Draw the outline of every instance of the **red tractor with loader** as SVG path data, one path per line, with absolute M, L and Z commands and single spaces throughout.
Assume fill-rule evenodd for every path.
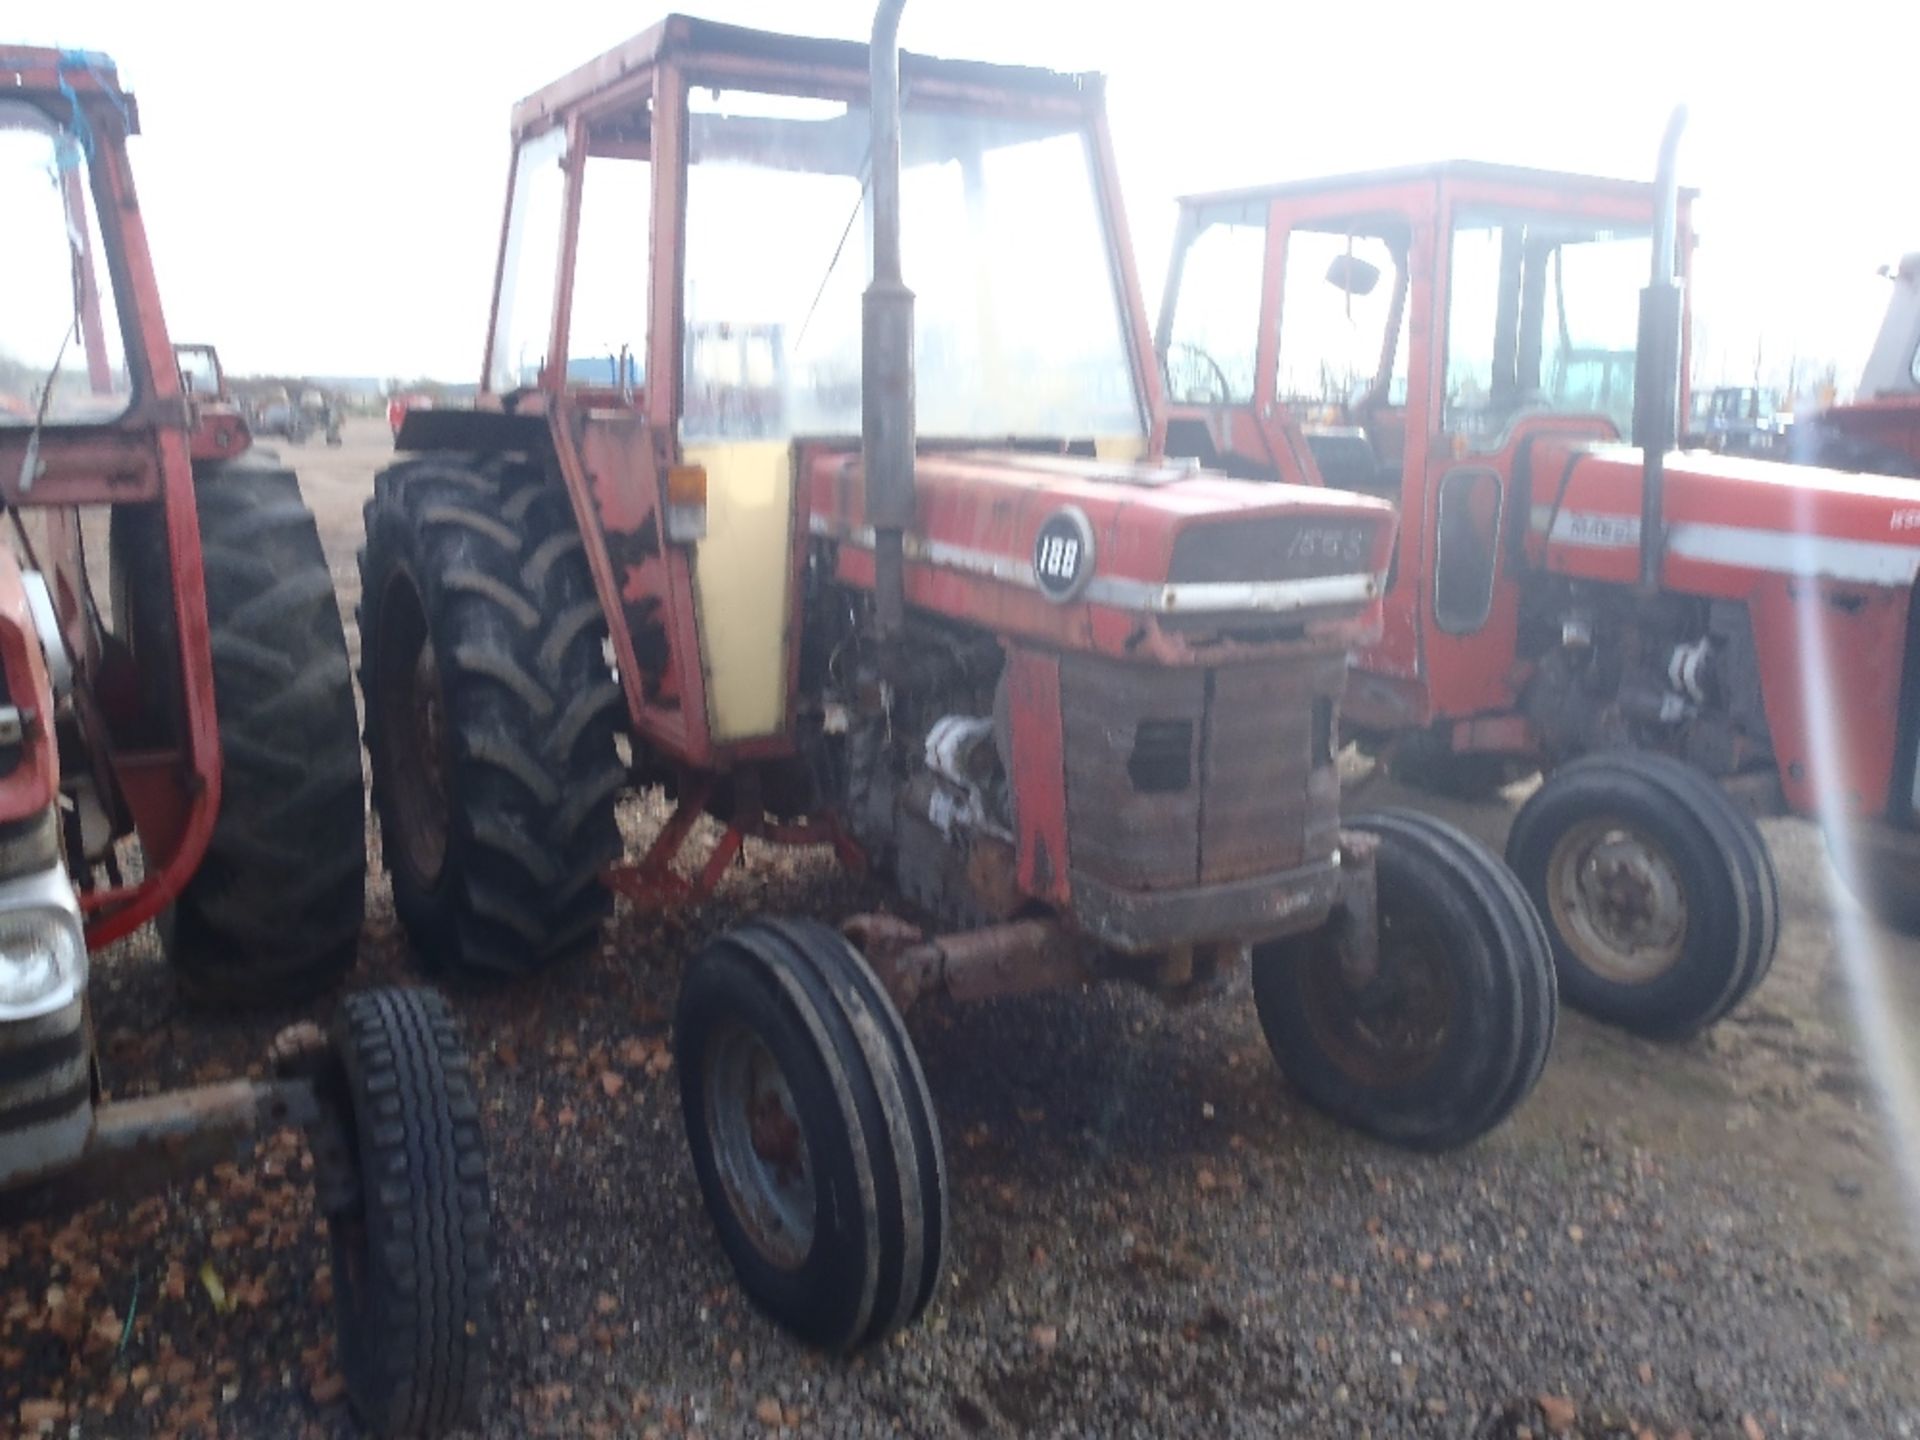
M 1542 766 L 1548 776 L 1514 821 L 1506 855 L 1547 921 L 1567 1002 L 1645 1034 L 1688 1036 L 1728 1013 L 1766 974 L 1778 928 L 1775 872 L 1750 813 L 1811 814 L 1827 828 L 1842 873 L 1897 900 L 1920 872 L 1915 760 L 1920 741 L 1920 624 L 1911 600 L 1920 564 L 1920 503 L 1907 483 L 1671 448 L 1683 400 L 1690 198 L 1673 180 L 1677 116 L 1654 185 L 1462 162 L 1196 196 L 1184 201 L 1156 345 L 1169 384 L 1168 449 L 1246 476 L 1361 490 L 1396 502 L 1402 518 L 1384 598 L 1384 633 L 1359 655 L 1343 713 L 1347 730 L 1410 782 L 1473 793 Z
M 0 219 L 9 241 L 0 268 L 0 395 L 0 496 L 12 531 L 0 551 L 0 1193 L 10 1213 L 37 1213 L 171 1180 L 260 1134 L 298 1126 L 312 1143 L 319 1208 L 330 1226 L 341 1365 L 357 1412 L 378 1433 L 414 1435 L 443 1429 L 470 1414 L 485 1370 L 488 1340 L 489 1204 L 476 1100 L 449 1011 L 429 992 L 389 988 L 348 997 L 330 1037 L 308 1022 L 285 1030 L 271 1048 L 272 1075 L 121 1101 L 93 1039 L 89 955 L 154 920 L 182 991 L 213 1006 L 284 1004 L 332 988 L 353 964 L 362 920 L 366 829 L 357 721 L 343 627 L 316 529 L 293 475 L 252 450 L 210 353 L 177 355 L 169 343 L 126 148 L 139 111 L 105 55 L 0 46 Z M 211 360 L 212 393 L 185 382 Z
M 673 1037 L 693 1166 L 728 1257 L 756 1302 L 814 1343 L 851 1350 L 913 1320 L 936 1291 L 948 1202 L 939 1126 L 902 1011 L 937 994 L 964 1000 L 1125 978 L 1173 1000 L 1204 993 L 1244 967 L 1278 1064 L 1308 1099 L 1364 1131 L 1418 1148 L 1470 1142 L 1509 1114 L 1541 1073 L 1557 1012 L 1545 934 L 1510 872 L 1461 832 L 1412 813 L 1341 818 L 1334 752 L 1348 651 L 1374 635 L 1393 519 L 1385 502 L 1321 489 L 1249 484 L 1166 458 L 1153 443 L 1159 393 L 1096 77 L 899 54 L 894 0 L 867 45 L 766 34 L 675 16 L 520 102 L 482 383 L 471 410 L 409 412 L 366 512 L 361 621 L 368 752 L 397 908 L 423 960 L 454 976 L 523 976 L 594 947 L 616 891 L 642 904 L 695 905 L 721 881 L 745 841 L 827 847 L 894 887 L 898 905 L 841 924 L 764 916 L 712 940 L 683 974 Z M 623 857 L 615 801 L 639 789 L 668 796 L 672 813 L 642 856 Z M 673 862 L 701 820 L 718 839 L 688 874 Z

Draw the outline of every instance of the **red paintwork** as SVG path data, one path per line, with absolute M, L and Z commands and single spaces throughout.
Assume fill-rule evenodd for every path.
M 1883 813 L 1892 772 L 1911 585 L 1815 578 L 1822 566 L 1818 553 L 1793 554 L 1796 536 L 1807 545 L 1829 540 L 1910 551 L 1920 567 L 1920 508 L 1908 482 L 1689 451 L 1667 460 L 1665 590 L 1748 604 L 1760 661 L 1766 710 L 1787 802 L 1796 812 L 1811 813 L 1823 777 L 1864 817 Z M 1541 445 L 1537 462 L 1543 475 L 1569 474 L 1564 509 L 1636 520 L 1641 481 L 1640 452 L 1630 446 Z M 1536 532 L 1527 541 L 1531 558 L 1555 572 L 1628 586 L 1638 578 L 1638 544 L 1606 547 L 1547 542 Z M 1685 541 L 1688 527 L 1707 526 L 1781 553 L 1747 561 L 1701 559 Z M 1782 574 L 1774 565 L 1790 566 L 1800 574 Z
M 1822 426 L 1874 447 L 1902 454 L 1920 465 L 1920 393 L 1866 399 L 1832 407 L 1821 413 L 1819 420 Z
M 195 463 L 227 461 L 250 449 L 252 438 L 246 420 L 227 388 L 224 373 L 214 346 L 203 344 L 176 343 L 173 348 L 178 357 L 192 351 L 204 355 L 215 376 L 215 390 L 208 394 L 184 385 L 191 413 L 190 454 Z
M 190 458 L 196 462 L 221 462 L 235 458 L 249 449 L 252 442 L 250 430 L 240 410 L 231 404 L 215 402 L 205 403 L 195 400 L 193 404 L 193 425 L 189 447 Z
M 1376 522 L 1367 569 L 1384 572 L 1391 544 L 1391 509 L 1385 502 L 1323 489 L 1241 481 L 1201 471 L 1171 483 L 1142 484 L 1128 477 L 1176 473 L 1179 467 L 979 451 L 922 455 L 916 467 L 918 517 L 909 545 L 907 599 L 918 608 L 972 621 L 1001 635 L 1055 647 L 1172 664 L 1216 663 L 1232 647 L 1210 639 L 1203 649 L 1150 615 L 1088 595 L 1071 604 L 1054 604 L 1027 585 L 981 574 L 977 569 L 939 560 L 937 547 L 950 546 L 994 559 L 1024 577 L 1041 523 L 1069 503 L 1085 511 L 1096 537 L 1097 576 L 1155 586 L 1166 581 L 1175 540 L 1185 527 L 1281 515 L 1309 520 L 1370 515 Z M 815 532 L 843 542 L 855 536 L 864 524 L 862 475 L 856 456 L 815 452 L 809 469 L 807 506 Z M 1301 641 L 1239 647 L 1250 652 L 1361 644 L 1377 632 L 1373 606 L 1309 618 Z M 837 555 L 839 577 L 862 587 L 872 585 L 871 553 L 862 547 L 842 544 Z
M 1512 526 L 1522 525 L 1521 566 L 1623 587 L 1637 583 L 1642 459 L 1601 416 L 1525 417 L 1483 450 L 1471 450 L 1441 428 L 1444 379 L 1437 353 L 1447 314 L 1448 241 L 1456 208 L 1492 204 L 1648 225 L 1655 205 L 1651 185 L 1459 163 L 1420 169 L 1285 184 L 1182 201 L 1188 209 L 1267 202 L 1268 262 L 1259 303 L 1258 397 L 1274 394 L 1286 236 L 1294 225 L 1347 216 L 1396 217 L 1410 234 L 1407 405 L 1389 410 L 1370 406 L 1340 419 L 1403 436 L 1397 575 L 1384 600 L 1384 634 L 1359 656 L 1344 710 L 1351 722 L 1388 732 L 1452 718 L 1456 747 L 1533 754 L 1539 743 L 1516 706 L 1529 674 L 1515 655 L 1521 591 Z M 1805 814 L 1828 778 L 1862 817 L 1887 812 L 1911 583 L 1816 580 L 1804 545 L 1825 540 L 1889 546 L 1893 573 L 1900 570 L 1899 547 L 1912 547 L 1920 563 L 1920 508 L 1908 483 L 1688 452 L 1666 456 L 1664 589 L 1674 593 L 1746 602 L 1761 663 L 1765 707 L 1788 804 Z M 1442 632 L 1434 616 L 1435 498 L 1441 477 L 1458 468 L 1490 469 L 1502 483 L 1498 569 L 1490 617 L 1471 635 Z M 1224 455 L 1259 472 L 1294 478 L 1277 459 L 1304 450 L 1295 421 L 1271 404 L 1172 410 L 1170 419 L 1199 421 Z M 1882 401 L 1858 406 L 1859 424 L 1915 425 L 1901 433 L 1920 444 L 1920 408 Z M 1555 505 L 1587 527 L 1584 543 L 1545 539 L 1528 511 Z M 1690 194 L 1682 193 L 1679 213 L 1681 269 L 1691 269 Z M 1726 543 L 1728 526 L 1739 557 L 1696 553 L 1710 541 Z
M 183 754 L 133 757 L 114 753 L 99 725 L 86 725 L 88 743 L 105 752 L 109 768 L 127 790 L 145 857 L 143 880 L 109 895 L 82 896 L 91 914 L 86 939 L 94 947 L 120 938 L 158 914 L 180 891 L 204 854 L 220 804 L 220 753 L 214 707 L 203 571 L 192 479 L 189 412 L 166 326 L 124 142 L 138 127 L 134 98 L 120 90 L 109 61 L 98 66 L 67 64 L 56 50 L 0 47 L 0 74 L 9 78 L 8 97 L 42 107 L 55 120 L 66 120 L 79 105 L 94 135 L 88 170 L 93 210 L 121 311 L 127 369 L 136 399 L 126 414 L 108 425 L 46 428 L 39 441 L 43 469 L 26 497 L 17 492 L 27 435 L 19 429 L 0 431 L 0 492 L 9 503 L 42 507 L 161 499 L 173 569 L 172 595 L 184 705 Z M 80 558 L 77 525 L 53 524 L 53 553 L 38 557 L 53 586 L 64 629 L 77 636 L 87 628 L 78 622 Z M 76 652 L 77 686 L 83 693 L 93 684 L 93 653 Z M 75 884 L 90 885 L 91 877 L 76 874 Z
M 1009 646 L 1006 669 L 1013 734 L 1011 784 L 1019 802 L 1016 807 L 1018 879 L 1024 893 L 1062 905 L 1069 901 L 1068 846 L 1062 706 L 1058 656 L 1034 648 Z

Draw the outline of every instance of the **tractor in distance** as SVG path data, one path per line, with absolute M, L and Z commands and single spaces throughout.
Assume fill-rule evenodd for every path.
M 475 1402 L 487 1358 L 490 1221 L 477 1103 L 450 1013 L 436 995 L 403 987 L 347 998 L 330 1037 L 308 1022 L 285 1029 L 272 1047 L 272 1076 L 118 1101 L 93 1041 L 88 955 L 153 920 L 186 996 L 218 1006 L 289 1003 L 331 988 L 353 964 L 362 920 L 366 829 L 356 712 L 343 629 L 319 536 L 292 474 L 254 454 L 210 356 L 170 348 L 127 153 L 139 110 L 105 55 L 0 46 L 0 219 L 8 241 L 0 267 L 0 493 L 12 530 L 0 553 L 0 1195 L 10 1216 L 41 1216 L 135 1187 L 162 1185 L 259 1133 L 299 1126 L 314 1150 L 318 1207 L 330 1225 L 341 1365 L 357 1412 L 378 1433 L 417 1435 L 456 1424 Z M 185 381 L 212 361 L 212 391 Z
M 1828 407 L 1792 429 L 1788 450 L 1795 461 L 1839 469 L 1920 478 L 1920 251 L 1904 255 L 1897 266 L 1883 269 L 1893 286 L 1881 328 L 1861 374 L 1854 400 Z
M 716 886 L 745 840 L 831 847 L 896 888 L 895 913 L 847 917 L 842 928 L 768 915 L 710 941 L 682 975 L 673 1037 L 693 1168 L 727 1254 L 751 1297 L 804 1338 L 844 1351 L 912 1321 L 936 1290 L 945 1248 L 946 1180 L 937 1120 L 902 1012 L 921 997 L 981 998 L 1124 977 L 1172 999 L 1201 994 L 1249 962 L 1258 1015 L 1281 1068 L 1308 1099 L 1362 1130 L 1415 1147 L 1457 1146 L 1498 1124 L 1541 1073 L 1557 1012 L 1545 934 L 1513 877 L 1484 846 L 1417 814 L 1340 818 L 1333 744 L 1349 649 L 1373 633 L 1393 514 L 1380 500 L 1243 483 L 1162 457 L 1151 441 L 1157 386 L 1096 76 L 900 55 L 892 0 L 870 45 L 780 36 L 675 16 L 520 102 L 482 381 L 472 409 L 410 412 L 366 510 L 361 629 L 373 791 L 399 913 L 422 959 L 449 974 L 513 978 L 593 947 L 616 890 L 644 904 L 694 904 Z M 675 806 L 643 856 L 623 860 L 615 798 L 654 786 Z M 703 860 L 673 863 L 702 816 L 720 836 Z
M 1683 397 L 1690 198 L 1672 180 L 1677 116 L 1654 185 L 1461 162 L 1198 196 L 1184 200 L 1156 346 L 1170 385 L 1168 448 L 1241 475 L 1358 489 L 1396 501 L 1402 513 L 1380 640 L 1358 655 L 1343 714 L 1348 731 L 1414 784 L 1484 792 L 1523 770 L 1549 771 L 1513 824 L 1506 855 L 1546 918 L 1567 1003 L 1646 1034 L 1688 1036 L 1722 1016 L 1763 978 L 1777 934 L 1776 876 L 1750 814 L 1788 811 L 1820 818 L 1846 873 L 1897 900 L 1919 872 L 1915 753 L 1920 737 L 1920 636 L 1911 597 L 1920 562 L 1920 500 L 1900 482 L 1670 448 Z

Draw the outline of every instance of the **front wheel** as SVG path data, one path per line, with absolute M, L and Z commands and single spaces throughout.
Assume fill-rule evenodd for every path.
M 1671 756 L 1627 751 L 1586 757 L 1555 772 L 1522 807 L 1509 834 L 1506 856 L 1549 927 L 1563 995 L 1573 1007 L 1639 1034 L 1668 1039 L 1686 1038 L 1718 1021 L 1753 991 L 1770 967 L 1778 935 L 1778 883 L 1774 865 L 1754 822 L 1708 777 Z
M 1336 926 L 1255 947 L 1252 987 L 1262 1029 L 1283 1073 L 1311 1103 L 1368 1134 L 1413 1148 L 1437 1150 L 1465 1144 L 1496 1126 L 1528 1095 L 1545 1065 L 1556 1027 L 1557 995 L 1547 936 L 1511 873 L 1487 848 L 1450 824 L 1413 812 L 1393 809 L 1352 817 L 1345 827 L 1376 836 L 1377 952 L 1372 966 L 1354 963 Z
M 440 996 L 417 989 L 384 989 L 351 995 L 338 1012 L 327 1079 L 345 1132 L 344 1163 L 353 1178 L 346 1203 L 329 1217 L 339 1356 L 353 1408 L 368 1428 L 380 1436 L 433 1436 L 475 1420 L 487 1369 L 491 1323 L 491 1215 L 478 1105 L 454 1020 Z
M 682 983 L 673 1041 L 693 1167 L 721 1241 L 747 1294 L 777 1321 L 813 1344 L 841 1353 L 871 1345 L 917 1318 L 935 1294 L 943 1264 L 947 1223 L 946 1179 L 937 1120 L 919 1063 L 898 1013 L 866 963 L 839 934 L 812 921 L 754 921 L 714 941 L 693 960 Z

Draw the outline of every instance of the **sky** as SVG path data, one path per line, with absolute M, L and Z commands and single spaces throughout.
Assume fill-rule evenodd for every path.
M 1460 157 L 1632 177 L 1649 176 L 1665 116 L 1676 101 L 1690 106 L 1680 179 L 1702 190 L 1694 302 L 1700 367 L 1730 381 L 1823 359 L 1838 362 L 1843 385 L 1865 357 L 1888 293 L 1875 270 L 1920 247 L 1912 93 L 1920 40 L 1920 4 L 1831 0 L 1816 6 L 1633 0 L 1574 8 L 1547 0 L 1273 4 L 1186 0 L 1176 7 L 1020 0 L 909 0 L 901 43 L 927 53 L 1104 72 L 1125 203 L 1149 307 L 1162 285 L 1177 194 L 1222 186 Z M 139 96 L 143 126 L 133 160 L 173 338 L 215 342 L 232 371 L 477 378 L 508 161 L 507 124 L 513 101 L 653 23 L 660 11 L 593 0 L 492 13 L 479 6 L 347 0 L 291 8 L 202 0 L 187 11 L 151 0 L 65 0 L 0 25 L 10 39 L 108 51 Z M 787 32 L 865 38 L 871 0 L 708 0 L 695 14 Z

